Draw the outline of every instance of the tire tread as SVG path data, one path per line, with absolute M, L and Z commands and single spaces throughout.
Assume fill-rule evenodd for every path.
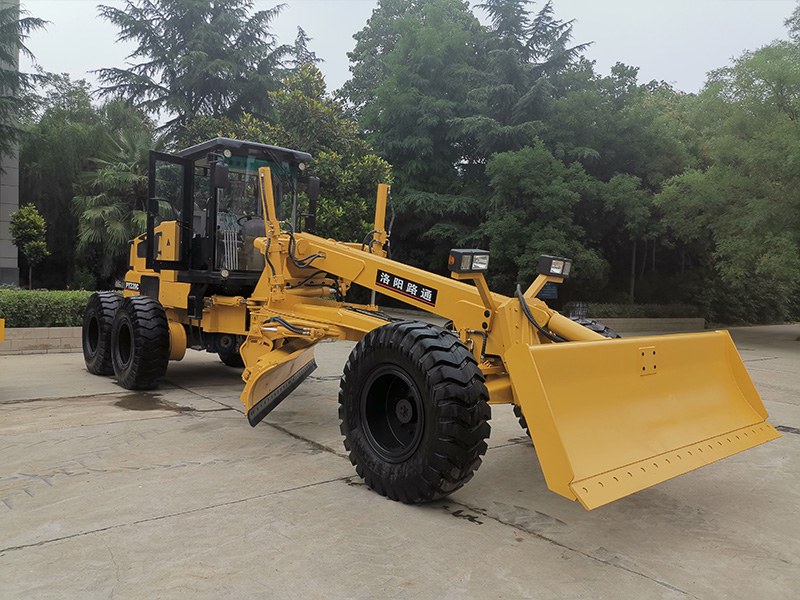
M 127 389 L 146 390 L 156 388 L 164 378 L 169 360 L 170 344 L 168 320 L 165 312 L 158 300 L 147 296 L 133 296 L 125 299 L 120 308 L 114 327 L 114 345 L 115 350 L 119 328 L 119 319 L 129 318 L 133 340 L 133 352 L 130 365 L 126 367 L 118 362 L 116 349 L 113 353 L 114 372 L 120 384 Z
M 82 347 L 87 370 L 94 375 L 105 376 L 115 374 L 112 362 L 111 339 L 113 323 L 117 312 L 123 300 L 122 296 L 115 292 L 98 292 L 91 295 L 85 310 L 82 331 Z M 87 339 L 90 319 L 96 315 L 99 327 L 99 337 L 96 351 L 93 355 Z
M 480 465 L 487 448 L 486 440 L 490 435 L 488 395 L 482 374 L 475 358 L 458 338 L 442 328 L 416 321 L 403 321 L 384 326 L 369 332 L 353 350 L 345 366 L 339 393 L 339 415 L 345 448 L 356 471 L 374 491 L 391 499 L 407 503 L 429 502 L 446 496 L 460 488 L 470 480 Z M 362 455 L 348 423 L 348 404 L 354 401 L 358 367 L 367 356 L 378 349 L 395 349 L 412 361 L 424 376 L 433 408 L 432 418 L 436 419 L 436 437 L 419 475 L 401 480 L 380 473 L 377 465 L 370 464 L 376 458 Z

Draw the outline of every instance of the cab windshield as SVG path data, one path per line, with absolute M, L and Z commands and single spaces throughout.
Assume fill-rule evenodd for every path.
M 262 271 L 265 265 L 264 255 L 252 245 L 256 238 L 265 236 L 265 223 L 262 206 L 258 191 L 258 170 L 262 167 L 270 167 L 272 176 L 274 200 L 279 220 L 294 219 L 291 213 L 296 193 L 297 169 L 285 162 L 278 163 L 251 156 L 235 156 L 220 159 L 229 167 L 228 185 L 224 188 L 211 189 L 211 168 L 206 158 L 195 161 L 195 189 L 193 227 L 195 236 L 213 236 L 214 258 L 213 270 L 244 271 Z M 210 224 L 205 221 L 210 217 L 215 221 Z

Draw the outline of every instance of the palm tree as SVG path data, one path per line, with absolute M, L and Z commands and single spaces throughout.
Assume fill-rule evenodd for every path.
M 124 268 L 129 240 L 145 231 L 148 184 L 148 154 L 150 149 L 161 149 L 164 145 L 163 139 L 154 139 L 152 132 L 146 130 L 121 132 L 113 141 L 113 150 L 93 160 L 98 168 L 85 173 L 80 186 L 85 193 L 73 197 L 72 208 L 80 220 L 76 250 L 83 258 L 95 263 L 96 273 L 103 279 L 108 279 Z

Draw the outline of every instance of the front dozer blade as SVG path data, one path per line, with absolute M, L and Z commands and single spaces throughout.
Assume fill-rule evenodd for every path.
M 305 380 L 317 367 L 314 357 L 314 345 L 291 342 L 278 349 L 270 352 L 261 357 L 254 368 L 245 371 L 246 383 L 240 399 L 244 403 L 249 423 L 254 427 Z
M 517 344 L 505 356 L 515 395 L 522 408 L 549 488 L 566 497 L 579 500 L 589 510 L 780 436 L 765 420 L 768 415 L 727 331 L 703 333 L 529 346 Z

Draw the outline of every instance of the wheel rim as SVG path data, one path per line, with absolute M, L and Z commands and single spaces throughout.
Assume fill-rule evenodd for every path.
M 86 331 L 86 345 L 91 356 L 94 356 L 97 352 L 100 339 L 100 326 L 97 317 L 93 315 L 90 319 Z
M 406 372 L 394 366 L 377 369 L 368 379 L 362 390 L 360 401 L 361 419 L 367 441 L 376 453 L 387 462 L 398 463 L 407 460 L 418 449 L 424 430 L 424 412 L 422 399 L 419 389 Z
M 118 332 L 117 343 L 117 356 L 119 365 L 124 368 L 130 363 L 133 352 L 133 338 L 130 325 L 127 321 L 123 321 L 120 325 Z

